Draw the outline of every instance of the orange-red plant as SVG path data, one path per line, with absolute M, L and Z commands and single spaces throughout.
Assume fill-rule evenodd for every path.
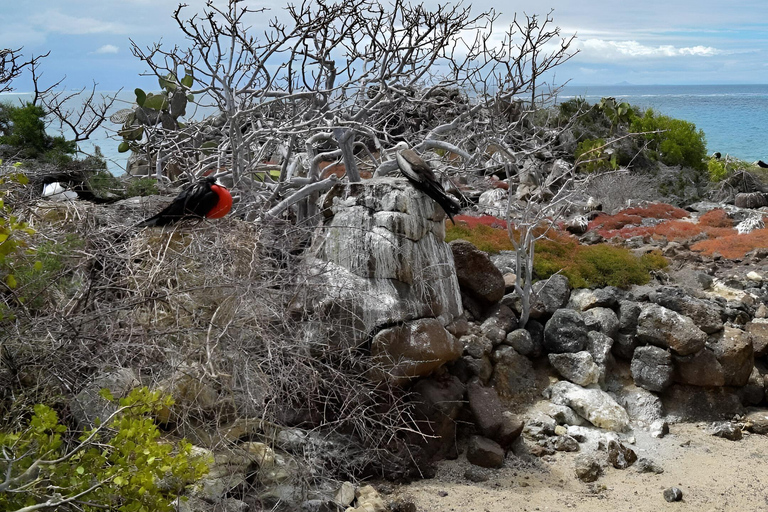
M 722 209 L 714 209 L 707 212 L 700 217 L 699 218 L 699 224 L 710 227 L 721 228 L 731 228 L 734 224 L 733 220 L 729 218 L 726 212 Z
M 747 234 L 738 235 L 738 234 L 700 241 L 692 245 L 691 249 L 706 255 L 711 256 L 717 253 L 726 258 L 731 259 L 736 259 L 743 258 L 746 253 L 757 248 L 764 248 L 768 247 L 768 229 L 763 228 Z

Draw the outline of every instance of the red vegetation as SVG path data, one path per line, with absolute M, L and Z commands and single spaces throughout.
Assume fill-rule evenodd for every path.
M 485 225 L 493 228 L 506 229 L 507 225 L 506 221 L 489 215 L 484 215 L 477 217 L 466 215 L 457 215 L 453 217 L 457 224 L 464 223 L 470 229 L 471 229 L 479 225 Z
M 682 209 L 663 203 L 655 203 L 642 207 L 629 208 L 621 211 L 614 215 L 604 215 L 596 217 L 589 225 L 588 230 L 597 229 L 601 236 L 610 237 L 623 234 L 610 232 L 619 230 L 629 225 L 640 225 L 643 218 L 664 219 L 681 219 L 689 216 L 688 212 Z M 637 236 L 635 233 L 629 236 Z
M 760 229 L 747 234 L 738 235 L 734 234 L 713 239 L 705 240 L 696 243 L 691 246 L 692 250 L 711 256 L 717 253 L 725 258 L 734 259 L 743 258 L 746 253 L 756 248 L 763 248 L 768 247 L 768 229 Z
M 733 220 L 729 218 L 726 212 L 722 209 L 713 209 L 699 217 L 699 224 L 705 226 L 717 228 L 731 228 L 734 224 Z

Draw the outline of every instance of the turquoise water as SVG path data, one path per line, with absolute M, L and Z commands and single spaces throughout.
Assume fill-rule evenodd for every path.
M 768 85 L 716 85 L 644 86 L 619 85 L 615 86 L 565 86 L 558 97 L 560 102 L 577 96 L 584 97 L 591 103 L 596 103 L 603 97 L 609 96 L 645 108 L 652 108 L 662 114 L 692 122 L 705 132 L 709 152 L 721 152 L 750 162 L 761 159 L 768 162 L 768 127 L 763 123 L 768 123 Z

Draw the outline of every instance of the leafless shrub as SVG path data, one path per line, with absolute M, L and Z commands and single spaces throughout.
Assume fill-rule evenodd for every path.
M 630 202 L 652 200 L 658 185 L 654 178 L 645 174 L 633 173 L 626 170 L 603 173 L 592 178 L 586 190 L 587 194 L 595 198 L 603 207 L 603 212 L 614 213 L 619 210 L 627 207 Z

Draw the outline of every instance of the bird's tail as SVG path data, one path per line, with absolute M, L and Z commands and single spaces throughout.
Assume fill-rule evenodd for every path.
M 138 228 L 151 227 L 157 226 L 160 219 L 160 215 L 157 215 L 138 223 L 134 227 L 134 228 Z
M 442 207 L 446 214 L 455 226 L 453 216 L 461 212 L 461 206 L 445 192 L 442 188 L 434 187 L 429 187 L 425 192 Z

